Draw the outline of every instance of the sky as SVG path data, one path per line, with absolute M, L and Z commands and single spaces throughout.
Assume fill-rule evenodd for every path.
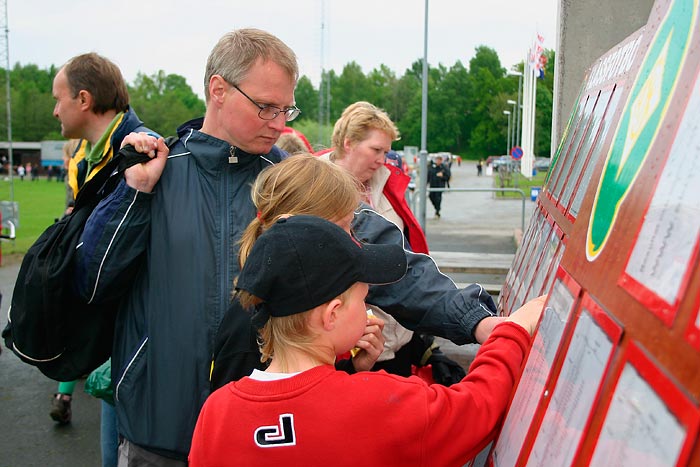
M 290 46 L 298 56 L 301 75 L 306 75 L 317 86 L 322 69 L 333 69 L 339 74 L 347 63 L 355 60 L 366 74 L 384 63 L 400 77 L 412 63 L 424 56 L 425 0 L 297 0 L 293 2 L 277 0 L 119 0 L 6 0 L 10 66 L 33 64 L 45 69 L 51 65 L 60 66 L 73 56 L 92 51 L 108 57 L 120 67 L 127 82 L 132 83 L 139 71 L 150 76 L 159 70 L 184 76 L 195 92 L 202 96 L 204 69 L 209 52 L 224 33 L 241 27 L 256 27 L 273 33 Z M 450 67 L 460 60 L 466 67 L 478 45 L 486 45 L 496 50 L 504 67 L 509 68 L 524 58 L 537 33 L 545 37 L 545 48 L 556 49 L 557 16 L 558 0 L 428 0 L 428 62 L 433 68 L 439 64 Z

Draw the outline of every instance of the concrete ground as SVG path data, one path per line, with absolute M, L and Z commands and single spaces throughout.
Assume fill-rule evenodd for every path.
M 99 401 L 82 392 L 84 380 L 79 381 L 74 393 L 72 424 L 60 427 L 49 418 L 50 398 L 57 390 L 57 383 L 44 377 L 37 369 L 23 363 L 4 347 L 0 359 L 0 420 L 3 426 L 0 441 L 0 467 L 67 466 L 100 466 L 99 427 Z M 514 233 L 521 227 L 521 200 L 499 200 L 490 193 L 471 192 L 465 193 L 453 192 L 443 195 L 442 217 L 435 220 L 432 206 L 428 202 L 426 232 L 431 250 L 503 253 L 515 253 Z M 19 266 L 18 258 L 5 257 L 0 268 L 0 290 L 3 294 L 0 313 L 0 329 L 5 327 L 11 295 Z M 452 187 L 491 187 L 492 178 L 487 176 L 477 177 L 475 163 L 463 162 L 461 166 L 453 165 Z M 478 347 L 474 345 L 458 346 L 441 340 L 443 351 L 467 367 Z M 490 283 L 504 278 L 473 276 L 454 276 L 455 282 L 479 282 Z M 528 223 L 534 205 L 528 198 L 525 207 L 525 227 Z

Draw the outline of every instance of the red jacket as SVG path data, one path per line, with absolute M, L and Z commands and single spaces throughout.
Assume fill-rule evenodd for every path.
M 248 377 L 228 384 L 212 394 L 205 403 L 196 426 L 189 458 L 190 467 L 235 465 L 240 466 L 333 466 L 337 467 L 378 466 L 462 466 L 481 451 L 491 440 L 503 416 L 530 342 L 530 335 L 519 325 L 507 322 L 497 326 L 479 351 L 467 375 L 461 382 L 451 386 L 428 385 L 418 377 L 404 378 L 382 372 L 362 372 L 352 375 L 338 371 L 329 365 L 318 366 L 286 379 L 271 381 L 254 380 Z
M 429 254 L 427 240 L 425 235 L 418 222 L 407 203 L 405 196 L 406 189 L 410 181 L 410 177 L 403 173 L 401 169 L 393 165 L 386 163 L 385 166 L 390 170 L 391 174 L 384 187 L 383 193 L 404 223 L 404 233 L 412 250 L 417 253 Z

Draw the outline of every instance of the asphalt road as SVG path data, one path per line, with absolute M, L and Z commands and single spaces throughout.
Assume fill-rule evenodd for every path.
M 4 347 L 0 357 L 0 420 L 2 424 L 0 440 L 0 467 L 69 466 L 100 466 L 99 427 L 100 402 L 83 392 L 83 379 L 77 385 L 74 394 L 72 423 L 64 426 L 57 425 L 49 417 L 50 401 L 57 388 L 57 383 L 45 377 L 33 367 L 23 363 Z M 442 219 L 434 219 L 434 210 L 428 201 L 426 231 L 431 250 L 506 253 L 515 253 L 514 233 L 520 228 L 522 205 L 521 200 L 496 200 L 492 193 L 454 192 L 443 195 Z M 4 328 L 7 321 L 7 312 L 19 265 L 18 259 L 5 257 L 0 268 L 0 290 L 4 296 L 1 304 L 0 327 Z M 491 177 L 477 177 L 474 163 L 464 162 L 461 166 L 453 165 L 452 187 L 491 187 Z M 457 346 L 443 341 L 443 350 L 467 366 L 478 346 Z M 491 282 L 499 278 L 453 277 L 456 282 Z M 527 199 L 525 225 L 527 226 L 534 204 Z

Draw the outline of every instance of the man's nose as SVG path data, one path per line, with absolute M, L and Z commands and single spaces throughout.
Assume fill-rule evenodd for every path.
M 270 126 L 276 130 L 280 132 L 282 132 L 283 131 L 285 127 L 287 122 L 286 121 L 285 114 L 281 111 L 274 119 L 270 120 L 268 120 Z

